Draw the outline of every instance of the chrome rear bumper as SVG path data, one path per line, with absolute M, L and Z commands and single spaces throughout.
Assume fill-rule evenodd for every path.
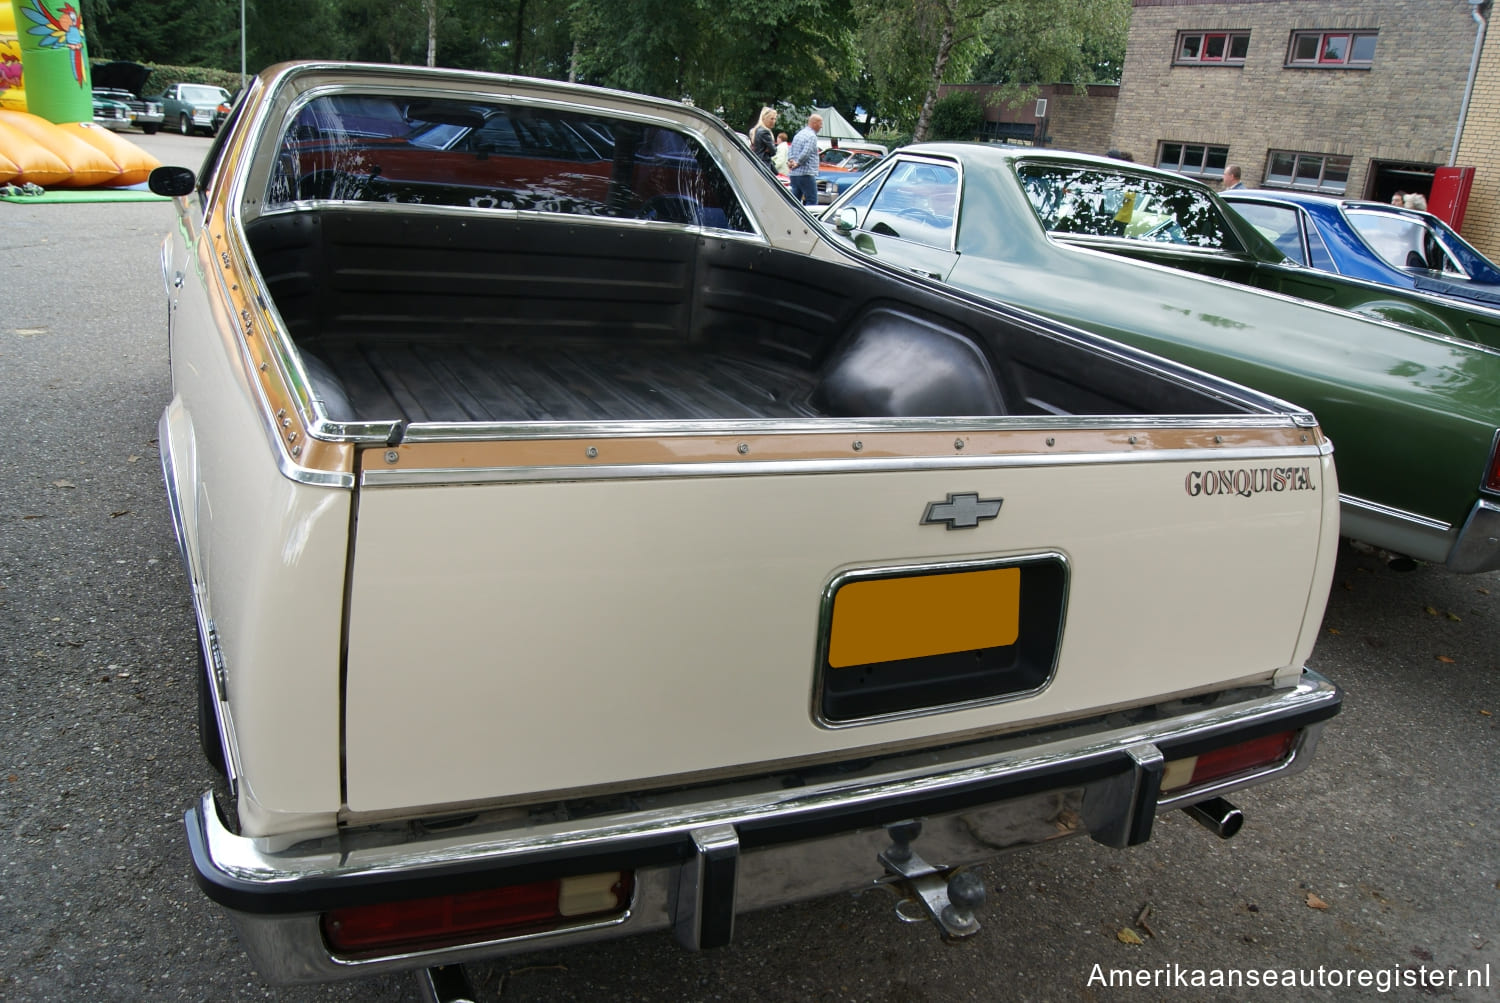
M 1500 569 L 1500 504 L 1482 498 L 1472 509 L 1445 563 L 1450 570 L 1460 573 L 1477 573 Z
M 1296 687 L 1243 689 L 1029 733 L 728 783 L 440 820 L 373 826 L 290 844 L 236 836 L 224 825 L 209 794 L 185 818 L 198 881 L 208 895 L 229 910 L 248 954 L 264 977 L 278 983 L 321 981 L 460 962 L 668 928 L 688 947 L 710 947 L 728 940 L 736 913 L 875 885 L 891 878 L 879 857 L 893 845 L 885 826 L 921 819 L 921 834 L 912 845 L 923 859 L 946 870 L 980 862 L 1007 850 L 1084 832 L 1106 845 L 1124 847 L 1149 840 L 1155 814 L 1300 770 L 1310 758 L 1324 722 L 1338 712 L 1341 694 L 1329 681 L 1307 669 Z M 475 944 L 372 958 L 335 958 L 322 939 L 319 916 L 332 908 L 446 894 L 615 869 L 634 871 L 634 897 L 624 915 Z M 1204 786 L 1161 792 L 1164 764 L 1248 739 L 1295 729 L 1299 735 L 1286 761 Z

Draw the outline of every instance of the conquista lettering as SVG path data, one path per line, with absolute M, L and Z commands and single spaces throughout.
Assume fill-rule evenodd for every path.
M 1185 491 L 1190 496 L 1236 496 L 1248 498 L 1256 494 L 1292 491 L 1313 491 L 1318 490 L 1309 466 L 1295 467 L 1265 467 L 1230 469 L 1198 470 L 1190 471 L 1185 477 Z

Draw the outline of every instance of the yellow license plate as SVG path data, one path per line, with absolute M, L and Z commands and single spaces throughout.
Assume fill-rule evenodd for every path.
M 987 570 L 861 580 L 845 583 L 834 595 L 827 663 L 831 669 L 1014 645 L 1019 635 L 1020 567 Z

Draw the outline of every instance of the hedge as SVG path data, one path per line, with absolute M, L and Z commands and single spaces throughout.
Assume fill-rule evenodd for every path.
M 236 93 L 242 84 L 239 72 L 221 70 L 216 68 L 179 66 L 164 64 L 142 63 L 152 70 L 142 88 L 142 96 L 162 95 L 168 87 L 178 83 L 206 84 L 223 87 L 232 94 Z M 93 60 L 92 65 L 104 65 L 108 60 Z

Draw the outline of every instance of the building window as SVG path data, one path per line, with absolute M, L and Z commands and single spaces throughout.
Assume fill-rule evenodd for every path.
M 1156 166 L 1160 168 L 1202 178 L 1222 179 L 1228 157 L 1228 147 L 1174 142 L 1162 142 Z
M 1377 31 L 1293 31 L 1291 38 L 1286 65 L 1294 67 L 1328 67 L 1332 68 L 1351 67 L 1357 68 L 1368 67 L 1373 63 L 1377 39 Z
M 1351 162 L 1351 157 L 1316 154 L 1297 153 L 1273 150 L 1269 153 L 1264 185 L 1269 188 L 1289 188 L 1341 195 L 1346 191 Z
M 1196 32 L 1179 32 L 1177 39 L 1176 53 L 1174 63 L 1180 65 L 1243 65 L 1247 54 L 1250 35 L 1249 31 L 1225 32 Z

